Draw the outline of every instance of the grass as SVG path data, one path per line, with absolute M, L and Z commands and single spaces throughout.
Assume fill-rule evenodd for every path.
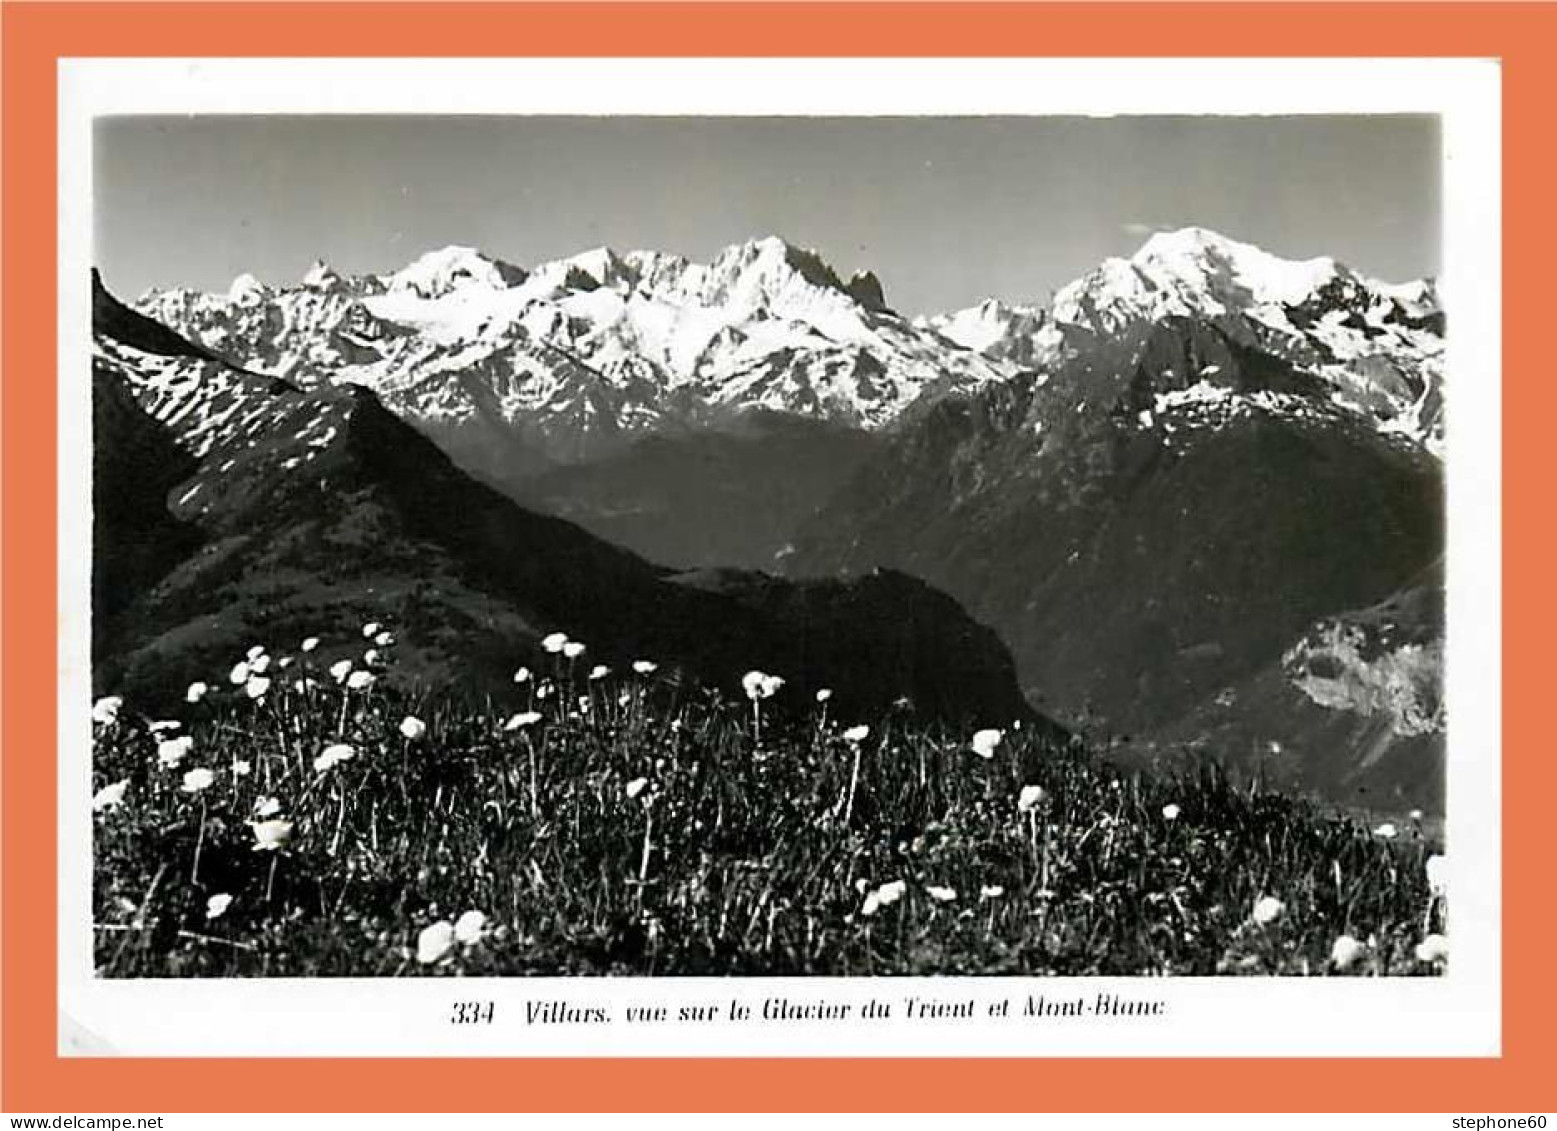
M 271 665 L 271 686 L 257 699 L 223 679 L 158 735 L 128 702 L 95 727 L 94 790 L 129 782 L 117 804 L 105 800 L 95 817 L 94 929 L 100 976 L 667 974 L 1314 974 L 1342 972 L 1331 951 L 1342 934 L 1365 944 L 1346 974 L 1433 974 L 1444 966 L 1419 945 L 1443 929 L 1444 898 L 1429 889 L 1425 864 L 1435 847 L 1415 824 L 1386 839 L 1350 817 L 1277 795 L 1237 788 L 1211 767 L 1167 779 L 1127 775 L 1080 748 L 1008 728 L 988 760 L 972 750 L 971 737 L 919 721 L 906 708 L 875 719 L 834 718 L 827 704 L 735 699 L 631 670 L 588 679 L 588 657 L 520 687 L 541 719 L 505 730 L 506 714 L 395 686 L 391 646 L 373 687 L 348 692 L 311 653 Z M 355 756 L 320 770 L 314 760 L 331 744 L 349 743 Z M 190 739 L 178 766 L 163 765 L 158 742 Z M 266 798 L 290 827 L 255 825 Z M 210 770 L 206 787 L 186 790 L 186 773 Z M 1266 923 L 1252 915 L 1260 900 L 1281 910 Z M 400 730 L 407 715 L 426 725 L 414 740 Z M 464 940 L 448 938 L 447 924 L 474 910 L 461 924 Z M 287 839 L 271 851 L 257 845 L 261 832 Z M 842 733 L 863 722 L 870 734 L 852 743 Z

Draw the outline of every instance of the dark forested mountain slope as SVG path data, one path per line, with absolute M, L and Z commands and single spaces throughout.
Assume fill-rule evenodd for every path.
M 797 576 L 847 573 L 885 566 L 910 572 L 951 593 L 1010 643 L 1033 700 L 1060 719 L 1128 735 L 1164 732 L 1230 686 L 1275 663 L 1320 619 L 1381 601 L 1429 568 L 1443 550 L 1441 476 L 1437 461 L 1412 442 L 1385 434 L 1329 400 L 1324 379 L 1266 351 L 1239 320 L 1169 318 L 1103 338 L 1048 375 L 929 405 L 906 418 L 889 442 L 803 531 L 790 569 Z
M 377 620 L 395 629 L 397 668 L 408 676 L 476 691 L 512 692 L 511 672 L 521 664 L 542 665 L 539 637 L 557 629 L 588 643 L 587 661 L 621 665 L 645 657 L 734 691 L 743 672 L 756 667 L 788 677 L 794 702 L 822 685 L 833 688 L 846 710 L 880 709 L 902 696 L 934 715 L 996 721 L 1031 715 L 1017 690 L 1010 657 L 993 633 L 970 620 L 948 597 L 889 571 L 851 582 L 792 583 L 744 574 L 684 577 L 598 539 L 565 520 L 528 511 L 461 472 L 436 446 L 385 409 L 371 391 L 326 385 L 306 391 L 199 356 L 150 353 L 112 336 L 112 324 L 98 327 L 99 402 L 125 414 L 133 427 L 103 430 L 104 459 L 123 461 L 119 438 L 139 430 L 162 437 L 157 473 L 139 477 L 137 507 L 162 498 L 164 522 L 192 532 L 174 559 L 142 574 L 105 560 L 103 584 L 120 612 L 99 640 L 98 686 L 169 696 L 227 666 L 254 642 L 281 653 L 309 634 L 325 638 L 321 659 L 335 659 L 330 647 L 361 649 L 360 624 Z

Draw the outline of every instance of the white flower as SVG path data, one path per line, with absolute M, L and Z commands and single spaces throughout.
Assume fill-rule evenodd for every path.
M 301 644 L 301 651 L 306 652 L 312 652 L 319 646 L 319 638 L 315 636 L 311 636 L 304 639 Z
M 240 759 L 233 762 L 232 769 L 234 776 L 239 777 L 248 776 L 252 771 L 252 766 L 249 761 Z
M 479 910 L 471 909 L 460 915 L 453 925 L 453 936 L 462 944 L 473 945 L 479 942 L 485 934 L 487 917 Z
M 190 684 L 186 692 L 186 702 L 192 704 L 200 702 L 209 691 L 208 685 L 202 681 L 196 681 Z
M 363 656 L 363 663 L 368 666 L 374 666 L 378 664 L 380 659 L 380 655 L 377 649 L 368 649 Z
M 394 638 L 393 634 L 387 631 L 383 631 L 374 636 L 373 641 L 378 648 L 389 648 L 394 642 Z
M 178 738 L 163 740 L 158 743 L 157 752 L 159 764 L 167 768 L 177 768 L 193 748 L 193 738 L 189 736 L 183 736 Z
M 861 916 L 871 916 L 879 909 L 896 903 L 906 891 L 906 881 L 898 880 L 884 884 L 867 894 L 861 912 Z
M 1169 803 L 1162 808 L 1161 813 L 1162 817 L 1169 822 L 1174 821 L 1180 816 L 1181 810 L 1177 804 L 1173 803 Z
M 542 642 L 543 650 L 551 654 L 561 653 L 564 649 L 568 642 L 567 636 L 560 632 L 553 632 L 544 638 Z
M 182 784 L 182 791 L 189 793 L 198 793 L 210 787 L 215 781 L 215 774 L 208 768 L 201 767 L 188 771 L 184 776 Z
M 1252 909 L 1252 919 L 1258 924 L 1267 925 L 1273 922 L 1282 915 L 1285 910 L 1285 904 L 1275 897 L 1265 896 L 1257 900 Z
M 251 675 L 256 674 L 263 674 L 268 671 L 271 661 L 271 657 L 267 654 L 263 654 L 252 659 L 249 663 L 249 668 Z
M 548 682 L 543 682 L 538 685 L 536 692 L 536 697 L 541 700 L 549 698 L 553 693 L 554 687 Z
M 362 635 L 364 639 L 369 639 L 377 635 L 382 626 L 377 622 L 369 622 L 362 627 Z
M 997 729 L 984 729 L 975 733 L 972 739 L 971 748 L 974 753 L 985 759 L 992 759 L 996 749 L 1003 737 L 1003 732 Z
M 271 687 L 271 679 L 261 676 L 251 676 L 244 686 L 245 693 L 251 699 L 257 700 L 263 697 Z
M 1419 962 L 1428 963 L 1438 963 L 1448 960 L 1448 941 L 1442 934 L 1434 933 L 1426 936 L 1415 948 L 1415 956 Z
M 889 905 L 896 902 L 907 890 L 906 881 L 896 880 L 883 885 L 877 889 L 877 895 L 882 905 Z
M 357 691 L 365 690 L 373 685 L 376 678 L 370 671 L 358 670 L 350 673 L 346 681 L 346 685 L 350 690 Z
M 938 902 L 954 902 L 957 897 L 957 892 L 953 888 L 935 885 L 927 885 L 925 891 L 930 897 Z
M 355 757 L 355 750 L 351 745 L 343 743 L 338 743 L 326 746 L 315 759 L 313 764 L 316 771 L 322 773 L 327 771 L 336 765 L 349 760 Z
M 658 665 L 652 661 L 642 660 L 633 661 L 632 668 L 638 674 L 647 676 L 652 674 L 657 671 Z
M 119 712 L 123 703 L 123 698 L 119 696 L 108 696 L 97 699 L 92 708 L 92 717 L 95 723 L 106 726 L 112 725 L 117 721 Z
M 292 689 L 295 693 L 302 694 L 319 686 L 318 682 L 310 677 L 304 677 L 293 681 L 291 685 Z
M 520 684 L 527 682 L 531 679 L 531 671 L 526 667 L 521 667 L 515 673 L 513 677 L 513 683 Z
M 230 683 L 235 686 L 243 686 L 250 677 L 250 668 L 248 662 L 239 662 L 230 670 L 229 677 Z
M 1424 818 L 1424 812 L 1420 809 L 1411 809 L 1408 815 L 1410 820 L 1416 823 L 1422 822 Z
M 289 656 L 283 656 L 278 663 L 278 668 L 284 670 L 290 667 L 293 662 L 293 657 Z
M 1002 897 L 1005 893 L 1003 886 L 997 885 L 982 885 L 980 889 L 980 900 L 992 900 Z
M 1448 878 L 1448 867 L 1446 857 L 1441 854 L 1435 854 L 1428 857 L 1425 862 L 1425 869 L 1430 891 L 1434 896 L 1443 896 L 1447 894 Z
M 759 670 L 750 670 L 742 677 L 742 687 L 747 697 L 753 701 L 767 697 L 769 693 L 764 690 L 770 677 Z
M 413 741 L 419 740 L 426 735 L 427 727 L 421 720 L 413 716 L 407 716 L 402 721 L 399 728 L 401 734 L 407 739 Z
M 1374 835 L 1384 839 L 1394 839 L 1398 834 L 1398 830 L 1395 824 L 1391 822 L 1385 822 L 1376 827 L 1373 831 Z
M 631 799 L 638 797 L 646 788 L 648 784 L 648 779 L 644 777 L 638 777 L 627 783 L 625 788 L 626 796 Z
M 534 724 L 542 719 L 540 713 L 533 711 L 528 711 L 511 715 L 504 725 L 504 731 L 515 731 Z
M 586 651 L 586 646 L 581 642 L 569 640 L 563 646 L 562 650 L 564 655 L 570 659 L 575 659 Z
M 278 798 L 272 797 L 261 797 L 256 800 L 254 809 L 255 815 L 261 818 L 269 818 L 280 814 L 282 806 Z
M 160 735 L 164 732 L 182 730 L 182 723 L 177 720 L 160 720 L 149 723 L 148 730 L 154 735 Z
M 211 896 L 207 901 L 206 916 L 207 920 L 213 920 L 223 915 L 232 903 L 233 897 L 226 893 L 219 893 Z
M 339 683 L 345 680 L 351 672 L 353 667 L 352 661 L 348 659 L 342 659 L 331 666 L 329 670 L 332 677 Z
M 816 692 L 815 696 L 817 703 L 826 703 L 832 696 L 832 690 L 828 688 L 822 688 Z
M 130 784 L 130 779 L 125 779 L 118 782 L 105 786 L 94 795 L 92 804 L 94 812 L 101 812 L 117 806 L 122 803 Z
M 842 738 L 850 744 L 857 745 L 865 740 L 870 732 L 869 725 L 860 724 L 849 728 L 842 733 Z
M 1041 786 L 1034 784 L 1025 786 L 1020 790 L 1017 809 L 1021 812 L 1030 812 L 1045 801 L 1047 793 Z
M 289 843 L 294 829 L 293 822 L 281 819 L 273 819 L 250 823 L 257 843 L 253 846 L 253 851 L 279 851 Z
M 593 667 L 588 676 L 589 680 L 596 681 L 604 678 L 609 675 L 610 669 L 606 665 L 598 664 Z
M 1331 951 L 1330 960 L 1337 970 L 1348 970 L 1367 954 L 1367 946 L 1352 936 L 1342 934 L 1335 939 Z
M 424 965 L 431 965 L 444 959 L 453 949 L 455 941 L 455 930 L 452 924 L 445 920 L 441 920 L 423 929 L 419 934 L 417 944 L 417 961 Z

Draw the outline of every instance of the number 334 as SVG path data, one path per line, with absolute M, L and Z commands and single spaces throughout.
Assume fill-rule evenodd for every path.
M 453 1003 L 450 1024 L 492 1024 L 495 1013 L 495 1002 L 462 1002 Z

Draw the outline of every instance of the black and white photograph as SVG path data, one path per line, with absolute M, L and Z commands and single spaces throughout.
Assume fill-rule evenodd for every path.
M 1434 113 L 1012 115 L 411 114 L 102 114 L 91 122 L 90 448 L 90 637 L 91 923 L 94 979 L 1010 976 L 1443 979 L 1451 970 L 1446 573 L 1455 412 L 1456 291 L 1445 286 L 1444 122 Z

